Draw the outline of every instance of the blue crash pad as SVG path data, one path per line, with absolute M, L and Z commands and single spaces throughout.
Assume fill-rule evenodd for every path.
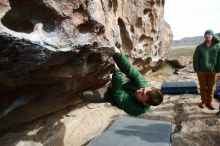
M 214 97 L 218 100 L 216 101 L 220 102 L 220 79 L 219 79 L 216 84 L 215 88 Z
M 130 117 L 125 116 L 121 116 L 115 121 L 114 121 L 112 125 L 104 132 L 103 133 L 92 140 L 90 142 L 87 146 L 170 146 L 171 124 L 170 122 L 158 121 L 152 120 L 148 120 Z
M 178 82 L 163 82 L 161 86 L 161 92 L 164 94 L 198 94 L 198 92 L 197 83 L 194 81 L 180 81 Z

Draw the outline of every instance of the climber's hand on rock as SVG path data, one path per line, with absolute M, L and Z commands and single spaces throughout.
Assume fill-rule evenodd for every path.
M 121 53 L 120 49 L 115 46 L 114 47 L 114 53 L 116 54 L 120 54 Z

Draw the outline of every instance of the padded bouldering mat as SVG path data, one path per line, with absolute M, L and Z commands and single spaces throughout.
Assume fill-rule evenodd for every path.
M 163 82 L 161 86 L 161 92 L 164 94 L 198 94 L 198 92 L 197 83 L 194 81 L 180 81 L 178 82 Z
M 91 140 L 87 146 L 170 146 L 171 127 L 171 123 L 169 122 L 160 121 L 152 120 L 148 120 L 137 118 L 124 116 L 120 116 L 117 120 L 115 120 L 111 126 L 105 131 L 103 133 Z
M 220 102 L 220 78 L 218 78 L 218 82 L 217 80 L 214 93 L 214 97 L 218 100 L 216 101 Z

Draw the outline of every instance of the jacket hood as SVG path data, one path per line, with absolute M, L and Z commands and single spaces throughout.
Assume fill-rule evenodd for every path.
M 212 39 L 212 43 L 215 44 L 219 43 L 220 41 L 219 42 L 219 37 L 218 37 L 214 35 Z

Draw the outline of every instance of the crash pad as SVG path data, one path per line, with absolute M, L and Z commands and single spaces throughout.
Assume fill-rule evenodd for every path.
M 198 92 L 197 83 L 194 81 L 178 81 L 176 82 L 163 82 L 161 86 L 161 92 L 164 94 L 198 94 Z
M 170 122 L 151 120 L 149 120 L 137 118 L 125 116 L 120 116 L 119 118 L 114 121 L 112 125 L 107 128 L 103 133 L 91 140 L 87 146 L 170 146 L 171 127 L 171 123 Z

